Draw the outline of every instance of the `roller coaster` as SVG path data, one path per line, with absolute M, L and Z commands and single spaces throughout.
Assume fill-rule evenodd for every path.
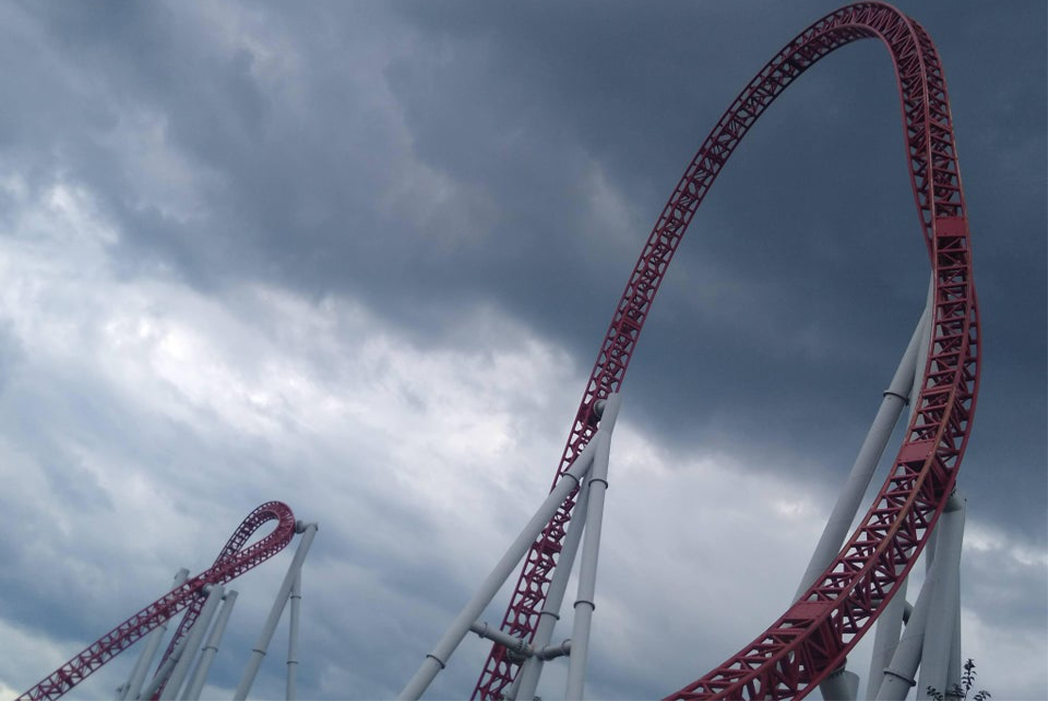
M 883 2 L 862 2 L 840 8 L 810 25 L 761 68 L 724 113 L 685 170 L 646 241 L 618 303 L 574 417 L 548 498 L 400 695 L 418 699 L 469 630 L 494 641 L 472 695 L 478 699 L 531 698 L 543 663 L 561 655 L 571 658 L 567 698 L 581 698 L 588 637 L 610 437 L 625 376 L 658 289 L 696 211 L 737 146 L 767 108 L 798 77 L 836 49 L 861 39 L 877 39 L 887 48 L 897 77 L 909 178 L 931 270 L 927 305 L 791 606 L 741 650 L 666 699 L 800 699 L 819 686 L 826 697 L 855 698 L 857 682 L 844 670 L 848 654 L 881 616 L 891 621 L 879 627 L 869 698 L 905 698 L 919 663 L 942 690 L 958 671 L 957 568 L 963 524 L 963 501 L 955 493 L 957 475 L 971 430 L 979 381 L 979 325 L 967 218 L 944 73 L 934 44 L 919 23 Z M 208 591 L 264 561 L 288 544 L 297 527 L 289 509 L 277 501 L 258 507 L 241 525 L 210 569 L 180 585 L 129 618 L 19 698 L 30 700 L 58 698 L 102 665 L 182 610 L 188 610 L 160 664 L 174 654 L 206 604 Z M 903 440 L 869 509 L 845 543 L 845 536 L 896 421 L 907 405 L 911 409 Z M 580 589 L 571 644 L 550 645 L 550 638 L 573 561 L 583 535 Z M 933 539 L 936 532 L 936 568 L 911 613 L 906 613 L 905 582 L 916 560 Z M 524 564 L 499 627 L 481 625 L 476 617 L 522 559 Z M 250 547 L 243 547 L 252 532 L 273 519 L 277 529 Z M 899 641 L 898 631 L 906 615 L 920 640 Z M 946 616 L 930 612 L 935 598 L 948 601 Z M 162 685 L 146 689 L 156 697 Z

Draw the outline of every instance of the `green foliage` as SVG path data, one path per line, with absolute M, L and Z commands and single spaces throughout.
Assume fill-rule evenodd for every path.
M 960 685 L 954 684 L 952 689 L 946 694 L 930 686 L 927 689 L 928 696 L 936 701 L 946 701 L 947 697 L 957 699 L 967 699 L 972 687 L 974 686 L 976 674 L 974 662 L 970 657 L 964 665 Z M 983 690 L 978 690 L 972 698 L 972 701 L 986 701 L 991 698 L 991 694 L 987 691 Z

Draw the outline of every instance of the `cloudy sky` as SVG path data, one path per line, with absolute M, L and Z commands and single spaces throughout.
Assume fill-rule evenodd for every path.
M 687 161 L 737 92 L 784 43 L 838 2 L 691 2 L 374 3 L 0 3 L 0 502 L 0 697 L 15 696 L 160 593 L 180 566 L 204 570 L 241 519 L 261 502 L 278 498 L 321 528 L 304 573 L 300 696 L 321 699 L 392 697 L 401 687 L 546 492 L 598 345 L 639 248 Z M 784 610 L 923 304 L 928 268 L 906 170 L 895 81 L 885 48 L 869 40 L 843 48 L 795 83 L 750 133 L 695 218 L 634 357 L 613 449 L 588 691 L 592 698 L 648 698 L 681 688 L 745 644 Z M 1044 3 L 907 2 L 898 5 L 929 29 L 947 72 L 972 232 L 985 347 L 979 410 L 960 482 L 969 506 L 962 581 L 964 648 L 996 699 L 1048 696 L 1048 482 L 1046 478 L 1046 7 Z M 290 550 L 235 583 L 241 596 L 207 693 L 229 699 L 290 557 Z M 430 692 L 432 699 L 468 695 L 488 647 L 469 638 Z M 135 654 L 129 651 L 77 688 L 77 698 L 106 698 L 127 675 Z M 253 697 L 282 698 L 285 639 L 278 633 Z M 553 663 L 540 694 L 556 696 L 565 668 Z M 502 593 L 485 618 L 497 623 L 509 594 Z

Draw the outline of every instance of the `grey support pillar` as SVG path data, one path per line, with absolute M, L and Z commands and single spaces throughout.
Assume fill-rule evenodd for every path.
M 129 680 L 124 686 L 119 699 L 136 699 L 142 687 L 149 668 L 158 649 L 168 625 L 168 621 L 164 621 L 160 626 L 152 631 L 147 638 L 141 654 L 132 670 Z M 189 569 L 181 568 L 174 577 L 172 589 L 180 586 L 188 579 Z
M 534 649 L 541 650 L 549 645 L 556 624 L 575 558 L 585 526 L 590 481 L 586 480 L 578 493 L 577 504 L 567 530 L 558 561 L 546 597 L 533 640 Z M 534 698 L 545 659 L 537 654 L 524 661 L 508 698 L 529 701 Z
M 500 560 L 486 578 L 477 592 L 453 621 L 444 635 L 425 659 L 416 673 L 397 697 L 402 700 L 418 699 L 442 669 L 484 609 L 490 602 L 569 494 L 579 486 L 594 460 L 594 444 L 604 430 L 603 426 L 563 475 Z
M 877 619 L 866 698 L 876 699 L 887 669 L 899 644 L 904 620 L 907 615 L 908 603 L 906 602 L 907 578 L 896 584 L 896 593 Z M 934 322 L 934 302 L 935 280 L 933 275 L 929 280 L 925 308 L 918 326 L 920 333 L 918 340 L 918 357 L 913 369 L 914 374 L 910 394 L 910 411 L 909 418 L 912 419 L 917 407 L 916 399 L 919 395 L 925 366 L 922 360 L 927 354 Z
M 952 645 L 954 632 L 952 619 L 947 630 L 936 631 L 936 618 L 941 618 L 933 611 L 941 605 L 952 606 L 957 599 L 952 594 L 951 589 L 957 581 L 955 577 L 955 566 L 959 559 L 960 543 L 963 536 L 964 513 L 958 500 L 952 498 L 939 522 L 941 527 L 939 545 L 951 544 L 940 549 L 936 555 L 935 562 L 922 588 L 911 617 L 890 663 L 886 669 L 877 697 L 878 701 L 903 701 L 911 687 L 917 685 L 916 674 L 926 647 L 926 640 L 933 638 L 945 641 L 947 652 Z M 918 691 L 918 698 L 926 698 L 924 685 Z M 945 681 L 949 663 L 943 666 L 942 676 Z M 922 668 L 922 685 L 927 678 Z M 933 668 L 939 664 L 934 660 L 929 660 Z
M 299 571 L 293 583 L 290 595 L 289 647 L 288 647 L 286 701 L 295 701 L 297 693 L 296 686 L 296 679 L 298 664 L 298 636 L 301 594 L 301 571 Z
M 595 584 L 599 550 L 610 453 L 610 438 L 621 404 L 621 396 L 613 393 L 608 398 L 603 410 L 601 422 L 602 432 L 597 438 L 593 465 L 588 478 L 589 491 L 578 586 L 574 615 L 571 651 L 565 698 L 569 701 L 581 700 L 584 692 L 585 674 L 593 613 L 595 609 Z
M 938 572 L 935 595 L 931 603 L 921 658 L 918 699 L 927 698 L 926 690 L 930 687 L 944 693 L 948 690 L 948 680 L 954 643 L 955 625 L 959 616 L 959 574 L 965 515 L 965 499 L 953 495 L 950 499 L 939 523 L 937 544 L 934 567 Z
M 910 399 L 921 341 L 927 325 L 928 313 L 927 308 L 920 318 L 901 360 L 888 387 L 884 392 L 881 404 L 864 440 L 849 474 L 794 596 L 794 601 L 798 600 L 835 558 L 840 550 L 893 430 L 904 408 Z
M 230 590 L 225 593 L 222 606 L 202 651 L 200 658 L 182 697 L 183 701 L 197 701 L 200 697 L 209 671 L 238 595 L 237 591 Z
M 234 695 L 234 701 L 244 701 L 249 693 L 285 605 L 288 600 L 295 578 L 300 570 L 314 538 L 318 527 L 316 523 L 304 524 L 298 521 L 296 531 L 304 533 L 276 597 L 268 618 L 253 649 L 249 661 Z
M 904 614 L 907 607 L 906 596 L 908 578 L 897 582 L 895 594 L 877 620 L 866 695 L 867 699 L 877 699 L 881 684 L 885 676 L 885 672 L 891 661 L 900 641 L 904 619 Z
M 198 617 L 187 634 L 184 648 L 180 657 L 174 667 L 160 697 L 161 701 L 166 701 L 177 698 L 178 693 L 188 673 L 191 664 L 198 651 L 217 608 L 221 600 L 224 588 L 220 585 L 210 585 L 205 603 Z
M 859 678 L 857 674 L 846 670 L 842 666 L 821 683 L 819 688 L 824 701 L 854 701 L 857 697 Z

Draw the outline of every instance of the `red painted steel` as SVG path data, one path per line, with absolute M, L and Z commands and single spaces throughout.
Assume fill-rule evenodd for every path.
M 204 588 L 208 585 L 223 584 L 232 580 L 278 553 L 289 544 L 295 534 L 295 519 L 290 507 L 280 501 L 270 501 L 258 507 L 247 516 L 224 547 L 220 556 L 210 568 L 167 593 L 114 628 L 19 697 L 16 701 L 33 701 L 59 698 L 110 660 L 164 622 L 188 607 L 196 605 L 204 600 Z M 253 534 L 264 524 L 274 520 L 278 523 L 270 534 L 248 547 L 243 547 Z
M 837 48 L 863 38 L 878 38 L 887 46 L 897 75 L 911 182 L 935 281 L 933 328 L 916 411 L 891 472 L 864 521 L 830 567 L 793 607 L 741 652 L 668 699 L 741 698 L 801 698 L 836 668 L 874 621 L 921 551 L 951 492 L 970 431 L 978 384 L 978 323 L 967 222 L 945 81 L 936 49 L 921 25 L 885 3 L 863 2 L 841 8 L 812 24 L 765 65 L 725 112 L 687 168 L 652 231 L 627 284 L 600 349 L 554 480 L 554 485 L 595 432 L 594 402 L 619 389 L 643 326 L 668 265 L 694 213 L 738 143 L 773 100 L 803 72 Z M 575 500 L 571 495 L 529 551 L 502 624 L 503 631 L 531 641 Z M 498 699 L 513 679 L 519 666 L 501 645 L 494 644 L 474 691 L 474 698 Z

